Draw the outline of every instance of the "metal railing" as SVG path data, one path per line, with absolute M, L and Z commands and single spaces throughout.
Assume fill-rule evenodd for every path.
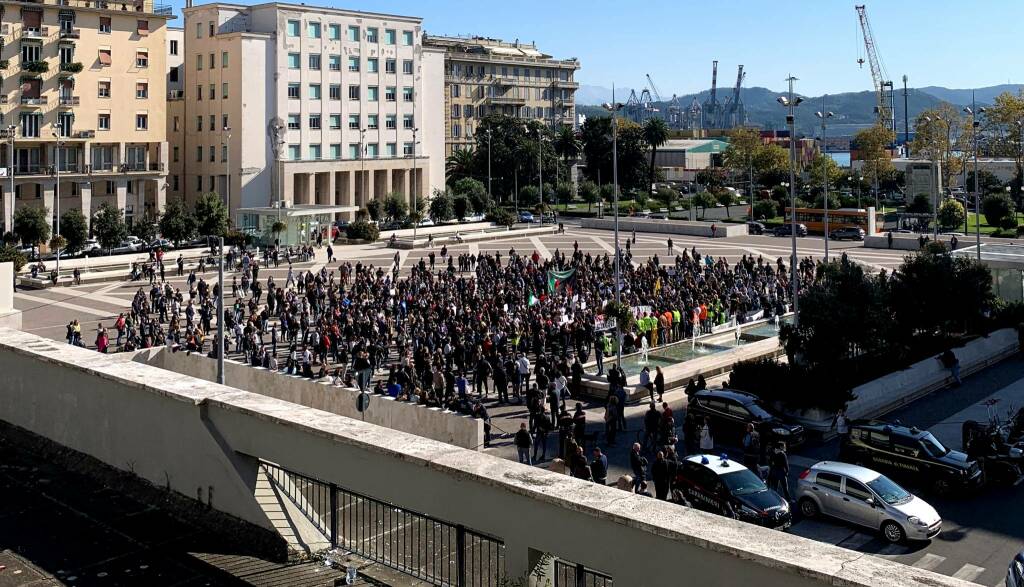
M 37 4 L 54 5 L 75 8 L 86 8 L 127 12 L 137 12 L 164 15 L 172 14 L 174 8 L 170 5 L 158 3 L 148 0 L 130 0 L 126 1 L 104 0 L 29 0 L 33 3 Z
M 613 587 L 613 580 L 610 576 L 595 570 L 588 568 L 581 564 L 564 561 L 557 558 L 554 562 L 555 579 L 553 587 Z
M 299 510 L 302 514 L 330 540 L 330 544 L 434 585 L 462 587 L 497 587 L 505 574 L 505 545 L 500 539 L 374 498 L 360 494 L 261 460 L 260 465 L 273 483 Z

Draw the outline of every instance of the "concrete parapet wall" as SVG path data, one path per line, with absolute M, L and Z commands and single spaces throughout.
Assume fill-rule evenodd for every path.
M 713 223 L 716 228 L 714 238 L 722 238 L 740 236 L 748 234 L 747 225 L 741 224 L 720 222 L 716 223 L 707 222 L 639 219 L 630 217 L 624 218 L 620 216 L 619 223 L 620 231 L 650 232 L 693 236 L 712 237 L 711 227 Z M 587 229 L 597 229 L 614 230 L 614 219 L 582 218 L 581 227 Z
M 503 539 L 507 572 L 512 577 L 524 577 L 536 563 L 536 553 L 547 553 L 606 572 L 624 585 L 663 586 L 686 584 L 710 585 L 916 587 L 966 586 L 970 583 L 890 561 L 603 486 L 344 417 L 154 368 L 117 355 L 102 355 L 12 330 L 0 330 L 0 419 L 190 496 L 212 487 L 212 507 L 267 528 L 268 521 L 253 499 L 258 457 L 331 483 Z
M 888 243 L 888 237 L 886 233 L 880 233 L 882 234 L 866 236 L 863 242 L 863 247 L 867 248 L 905 250 L 917 251 L 921 248 L 918 234 L 898 233 L 893 233 L 893 240 L 891 248 Z M 958 236 L 958 248 L 969 246 L 975 245 L 975 237 L 972 235 L 968 236 Z M 944 243 L 949 244 L 952 237 L 951 235 L 939 235 L 936 240 L 933 234 L 927 234 L 928 238 L 933 242 L 937 240 Z
M 379 396 L 372 396 L 368 409 L 361 414 L 356 408 L 358 390 L 331 385 L 329 380 L 311 380 L 303 377 L 271 372 L 263 368 L 249 366 L 225 359 L 225 379 L 232 387 L 343 416 L 359 419 L 395 430 L 406 432 L 461 447 L 476 450 L 484 444 L 483 421 L 439 408 L 430 408 Z M 170 351 L 163 347 L 140 351 L 134 355 L 135 361 L 211 382 L 216 382 L 216 361 L 201 355 Z

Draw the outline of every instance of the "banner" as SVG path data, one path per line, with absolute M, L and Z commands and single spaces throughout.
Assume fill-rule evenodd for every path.
M 615 317 L 607 316 L 603 314 L 600 314 L 595 317 L 594 327 L 596 331 L 609 330 L 615 329 L 617 325 L 617 321 Z
M 548 292 L 552 294 L 561 288 L 571 293 L 573 289 L 574 281 L 574 276 L 576 269 L 574 268 L 565 271 L 560 271 L 550 270 L 547 272 Z

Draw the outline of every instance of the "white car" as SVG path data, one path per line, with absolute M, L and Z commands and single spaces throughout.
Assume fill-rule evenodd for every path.
M 435 226 L 435 224 L 433 220 L 429 218 L 423 218 L 418 224 L 419 227 L 431 227 Z
M 470 223 L 473 222 L 483 222 L 485 219 L 485 215 L 477 213 L 478 214 L 473 214 L 466 216 L 462 218 L 462 222 Z

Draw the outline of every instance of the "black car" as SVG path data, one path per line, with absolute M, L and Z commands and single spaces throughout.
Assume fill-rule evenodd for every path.
M 758 525 L 783 530 L 791 525 L 792 515 L 788 502 L 771 489 L 756 475 L 741 464 L 726 458 L 700 454 L 687 457 L 681 462 L 674 481 L 673 500 L 703 510 Z
M 865 231 L 858 227 L 843 227 L 831 231 L 829 238 L 833 240 L 856 240 L 863 241 L 865 237 Z
M 696 393 L 690 398 L 687 409 L 695 417 L 697 422 L 702 422 L 705 416 L 710 419 L 711 431 L 715 441 L 739 446 L 746 431 L 747 424 L 754 424 L 761 436 L 761 447 L 765 448 L 776 442 L 784 442 L 788 448 L 803 443 L 805 432 L 802 426 L 787 423 L 780 417 L 772 413 L 762 405 L 756 396 L 735 390 L 713 390 L 707 389 Z
M 783 225 L 776 227 L 773 232 L 774 236 L 792 236 L 792 224 L 783 224 Z M 808 233 L 806 226 L 798 223 L 796 226 L 796 233 L 798 237 L 805 237 Z
M 911 484 L 931 487 L 936 493 L 943 494 L 955 489 L 971 489 L 980 486 L 984 480 L 981 467 L 964 453 L 948 449 L 929 432 L 912 427 L 872 420 L 854 422 L 850 427 L 849 437 L 845 438 L 840 448 L 841 460 L 884 472 L 897 479 L 901 478 Z
M 765 226 L 761 222 L 753 221 L 749 221 L 745 224 L 747 224 L 748 230 L 748 234 L 755 235 L 762 235 L 765 230 Z

